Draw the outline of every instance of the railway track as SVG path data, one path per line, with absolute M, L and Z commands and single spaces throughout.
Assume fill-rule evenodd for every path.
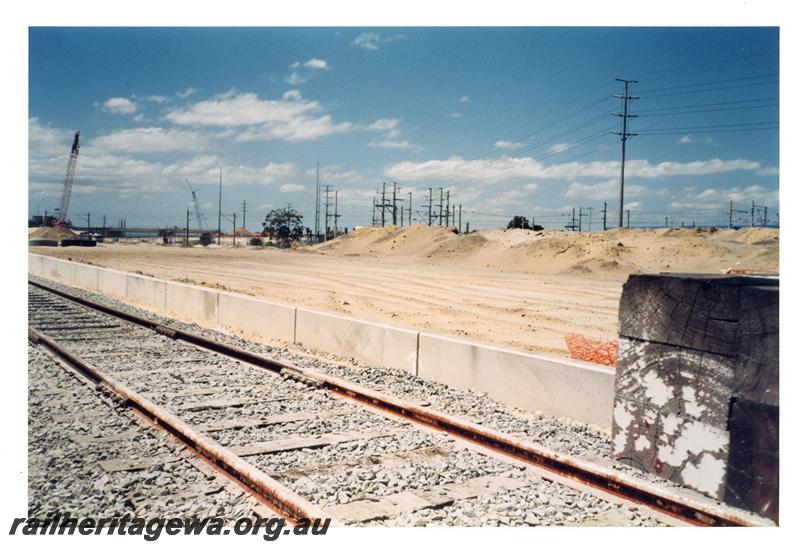
M 258 498 L 291 519 L 332 517 L 339 523 L 358 525 L 492 524 L 550 525 L 555 524 L 692 524 L 717 526 L 762 524 L 759 518 L 710 503 L 700 502 L 633 479 L 604 467 L 541 447 L 534 443 L 309 369 L 137 315 L 40 282 L 29 281 L 29 333 L 31 342 L 42 346 L 100 386 L 111 391 L 207 461 L 247 487 Z

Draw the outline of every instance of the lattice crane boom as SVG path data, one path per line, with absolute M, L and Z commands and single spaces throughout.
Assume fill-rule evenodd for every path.
M 75 173 L 79 149 L 79 141 L 80 133 L 78 130 L 75 134 L 74 139 L 68 161 L 66 173 L 60 203 L 58 210 L 58 217 L 57 224 L 61 225 L 67 223 L 68 210 Z
M 205 226 L 204 221 L 199 205 L 196 194 L 196 190 L 192 187 L 187 178 L 185 181 L 189 188 L 192 195 L 192 199 L 195 212 L 195 216 L 200 230 L 205 230 Z

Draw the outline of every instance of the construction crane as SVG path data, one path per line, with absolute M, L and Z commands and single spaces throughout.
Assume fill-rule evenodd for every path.
M 78 131 L 74 134 L 74 139 L 69 157 L 67 167 L 59 208 L 57 210 L 58 217 L 55 225 L 63 225 L 67 223 L 68 210 L 73 182 L 74 178 L 79 150 L 79 142 L 80 132 Z
M 205 230 L 205 226 L 204 221 L 199 205 L 196 194 L 197 192 L 191 185 L 185 177 L 185 181 L 190 190 L 194 207 L 195 212 L 195 216 L 200 230 Z

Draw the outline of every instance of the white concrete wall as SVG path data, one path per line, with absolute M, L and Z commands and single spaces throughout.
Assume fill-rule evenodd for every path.
M 481 391 L 498 400 L 520 407 L 610 428 L 614 388 L 614 371 L 603 366 L 547 355 L 538 355 L 331 314 L 262 300 L 251 297 L 80 264 L 45 256 L 29 255 L 29 273 L 57 281 L 98 291 L 135 304 L 144 305 L 165 314 L 213 328 L 232 329 L 253 337 L 294 343 L 356 359 L 374 365 L 397 369 L 458 388 Z
M 219 326 L 264 339 L 274 339 L 292 343 L 295 343 L 295 323 L 296 307 L 283 305 L 232 293 L 224 292 L 219 292 L 217 322 Z
M 128 275 L 127 273 L 105 268 L 98 268 L 98 291 L 103 294 L 109 295 L 124 299 L 127 299 L 127 289 Z
M 40 255 L 30 254 L 28 256 L 28 271 L 29 273 L 37 276 L 41 276 L 43 272 L 43 258 L 45 258 Z
M 372 364 L 401 370 L 416 375 L 417 344 L 418 332 L 326 313 L 301 308 L 297 308 L 295 343 L 354 358 Z
M 218 322 L 217 316 L 219 292 L 190 285 L 168 282 L 166 289 L 166 312 L 176 314 L 180 317 L 203 324 L 210 324 L 216 326 Z
M 128 274 L 126 288 L 126 298 L 131 301 L 140 304 L 152 307 L 160 310 L 164 310 L 166 302 L 166 290 L 167 284 L 164 280 L 143 276 Z
M 54 258 L 43 258 L 43 263 L 42 276 L 68 285 L 74 285 L 75 263 Z
M 611 426 L 614 389 L 614 370 L 586 362 L 542 355 L 538 355 L 420 332 L 418 366 L 418 375 L 424 379 L 436 381 L 457 388 L 481 391 L 496 399 L 522 408 L 541 411 L 546 414 L 566 417 L 607 428 Z
M 75 270 L 75 274 L 74 285 L 89 290 L 98 291 L 99 272 L 96 267 L 82 264 L 76 264 L 74 268 Z

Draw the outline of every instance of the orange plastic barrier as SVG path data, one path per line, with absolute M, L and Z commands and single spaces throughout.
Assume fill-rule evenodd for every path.
M 616 360 L 618 349 L 618 340 L 613 340 L 608 342 L 604 342 L 588 338 L 578 334 L 570 334 L 565 337 L 566 343 L 572 358 L 614 367 L 616 366 Z

